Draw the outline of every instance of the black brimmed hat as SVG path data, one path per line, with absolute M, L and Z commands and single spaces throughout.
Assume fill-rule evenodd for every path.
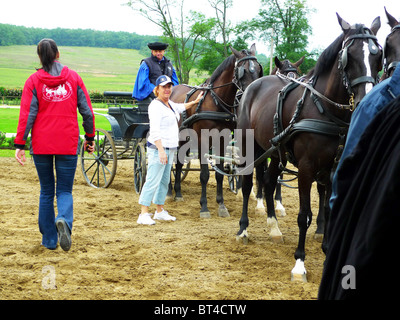
M 154 43 L 149 43 L 147 44 L 149 48 L 149 49 L 154 50 L 166 50 L 168 46 L 168 44 L 166 43 L 156 42 L 152 42 Z

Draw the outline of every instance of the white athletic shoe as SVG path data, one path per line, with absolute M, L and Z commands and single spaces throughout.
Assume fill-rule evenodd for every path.
M 154 215 L 154 219 L 157 220 L 171 221 L 175 221 L 176 219 L 177 218 L 172 216 L 165 210 L 164 210 L 159 213 L 156 211 Z
M 151 218 L 151 214 L 147 213 L 143 213 L 145 214 L 140 214 L 137 221 L 138 224 L 147 225 L 154 225 L 156 222 Z

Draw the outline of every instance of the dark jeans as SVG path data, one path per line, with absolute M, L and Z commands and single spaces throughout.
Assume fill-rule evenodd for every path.
M 76 170 L 78 155 L 34 155 L 33 157 L 40 183 L 41 188 L 39 206 L 39 229 L 42 234 L 42 244 L 46 247 L 52 249 L 57 246 L 58 237 L 55 222 L 59 219 L 64 219 L 71 232 L 73 221 L 73 200 L 72 193 L 74 178 Z M 58 214 L 56 219 L 55 216 L 54 199 L 56 195 Z M 55 170 L 56 176 L 54 173 L 54 166 Z

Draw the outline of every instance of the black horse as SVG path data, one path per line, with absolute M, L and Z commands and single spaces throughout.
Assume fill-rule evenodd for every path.
M 311 185 L 315 181 L 325 186 L 325 195 L 324 208 L 327 215 L 331 186 L 331 175 L 335 162 L 344 143 L 352 111 L 376 83 L 378 73 L 382 66 L 382 51 L 375 36 L 381 25 L 379 17 L 374 20 L 370 29 L 360 24 L 352 26 L 337 15 L 343 33 L 321 54 L 314 69 L 308 73 L 302 82 L 282 76 L 267 76 L 253 82 L 246 90 L 239 105 L 238 116 L 238 129 L 253 129 L 255 154 L 267 150 L 262 157 L 255 161 L 254 166 L 267 157 L 271 158 L 264 180 L 265 199 L 267 204 L 268 224 L 271 229 L 270 236 L 274 241 L 281 242 L 283 238 L 275 214 L 273 196 L 278 177 L 289 160 L 298 168 L 298 182 L 300 205 L 298 217 L 299 239 L 295 255 L 296 264 L 292 271 L 292 279 L 306 279 L 306 270 L 304 266 L 306 232 L 312 221 L 310 198 Z M 247 241 L 248 235 L 247 228 L 249 224 L 248 215 L 248 200 L 253 183 L 251 174 L 243 176 L 243 209 L 237 238 Z
M 263 70 L 256 57 L 255 58 L 256 50 L 254 43 L 249 50 L 243 50 L 239 51 L 231 48 L 233 54 L 224 60 L 217 68 L 209 79 L 202 85 L 198 87 L 192 87 L 185 85 L 179 85 L 174 87 L 171 97 L 171 101 L 178 102 L 192 101 L 202 90 L 204 93 L 204 97 L 197 107 L 196 106 L 186 111 L 186 118 L 181 124 L 182 135 L 184 129 L 190 128 L 194 134 L 189 139 L 196 139 L 201 168 L 200 177 L 202 188 L 200 203 L 201 204 L 200 217 L 207 218 L 211 217 L 207 204 L 206 190 L 209 177 L 209 172 L 208 163 L 204 160 L 204 155 L 209 153 L 211 147 L 215 147 L 213 151 L 217 156 L 223 157 L 230 137 L 225 138 L 223 135 L 217 137 L 218 141 L 213 141 L 212 136 L 206 136 L 202 139 L 204 132 L 213 132 L 218 134 L 224 131 L 229 133 L 236 128 L 237 118 L 236 112 L 237 104 L 235 104 L 238 92 L 242 92 L 247 88 L 249 84 L 263 75 Z M 223 193 L 223 176 L 215 171 L 217 184 L 217 193 L 216 200 L 219 205 L 218 214 L 221 217 L 228 217 L 229 213 L 224 204 Z M 181 186 L 181 175 L 183 163 L 178 150 L 178 158 L 176 162 L 175 181 L 174 185 L 175 199 L 182 199 Z M 224 164 L 222 160 L 218 166 L 223 171 Z M 214 146 L 215 142 L 219 145 L 219 148 Z M 181 147 L 186 143 L 182 143 Z
M 398 65 L 400 61 L 400 23 L 394 17 L 389 14 L 385 7 L 385 12 L 388 19 L 388 23 L 392 29 L 390 34 L 387 36 L 384 47 L 384 72 L 381 78 L 381 82 L 382 81 L 387 78 L 391 77 L 394 70 Z

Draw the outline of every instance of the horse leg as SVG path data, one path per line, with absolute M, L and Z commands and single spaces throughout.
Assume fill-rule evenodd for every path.
M 210 218 L 211 216 L 209 210 L 207 206 L 207 197 L 206 193 L 207 185 L 209 178 L 209 173 L 208 164 L 201 164 L 200 179 L 202 189 L 201 192 L 200 204 L 201 206 L 200 214 L 200 218 Z
M 275 212 L 274 204 L 274 200 L 273 198 L 278 177 L 281 174 L 281 170 L 279 168 L 279 159 L 272 157 L 269 165 L 268 170 L 265 171 L 265 186 L 264 184 L 265 192 L 265 196 L 267 207 L 267 213 L 268 217 L 267 219 L 267 223 L 270 228 L 270 237 L 273 242 L 278 243 L 283 243 L 283 237 L 278 225 L 278 223 Z
M 326 191 L 325 186 L 319 183 L 317 183 L 317 188 L 319 196 L 319 209 L 317 219 L 317 228 L 314 237 L 315 241 L 322 242 L 323 238 L 325 225 L 326 195 Z
M 255 209 L 255 213 L 258 214 L 265 214 L 266 212 L 264 204 L 263 191 L 264 179 L 264 175 L 265 165 L 261 164 L 256 167 L 256 173 L 257 191 L 256 198 L 257 204 Z
M 230 217 L 229 210 L 225 207 L 224 203 L 223 194 L 223 182 L 224 176 L 216 172 L 215 171 L 215 176 L 217 184 L 217 191 L 216 200 L 219 206 L 218 211 L 218 216 L 221 217 Z M 222 161 L 221 162 L 221 163 L 216 166 L 221 170 L 223 170 L 224 165 Z
M 276 204 L 275 211 L 276 215 L 283 217 L 286 216 L 286 211 L 283 205 L 282 204 L 282 197 L 281 190 L 282 192 L 282 187 L 281 183 L 277 183 L 275 190 L 275 198 Z M 279 177 L 282 181 L 283 179 L 283 174 L 282 173 Z
M 311 188 L 313 180 L 310 174 L 301 170 L 301 166 L 299 166 L 298 184 L 299 188 L 300 208 L 297 221 L 299 229 L 299 235 L 298 246 L 296 250 L 294 255 L 296 262 L 295 267 L 292 269 L 291 276 L 292 281 L 300 281 L 307 282 L 306 274 L 306 270 L 304 265 L 305 255 L 305 246 L 306 236 L 308 228 L 311 224 L 312 220 L 312 215 L 310 198 Z
M 183 201 L 183 197 L 181 191 L 181 177 L 183 165 L 184 164 L 179 161 L 178 156 L 177 158 L 175 168 L 175 181 L 174 186 L 175 196 L 174 200 L 177 201 Z
M 171 172 L 170 181 L 168 185 L 168 189 L 166 199 L 171 199 L 172 197 L 172 174 Z
M 243 198 L 242 211 L 242 215 L 239 224 L 240 228 L 238 232 L 236 237 L 237 241 L 238 241 L 242 240 L 244 244 L 248 244 L 248 235 L 247 228 L 249 224 L 248 213 L 248 204 L 250 195 L 253 185 L 253 173 L 250 173 L 252 174 L 240 176 L 242 177 L 242 190 Z
M 329 183 L 326 187 L 325 203 L 324 208 L 324 235 L 322 243 L 322 249 L 324 253 L 326 253 L 327 247 L 328 238 L 327 233 L 327 228 L 329 220 L 330 215 L 330 211 L 329 200 L 331 196 L 332 188 L 331 184 Z

